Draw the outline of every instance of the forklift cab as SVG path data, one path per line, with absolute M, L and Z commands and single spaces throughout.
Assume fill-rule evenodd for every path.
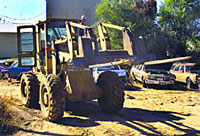
M 49 73 L 52 69 L 52 64 L 51 45 L 51 41 L 55 41 L 61 39 L 63 38 L 61 37 L 67 37 L 66 28 L 65 21 L 66 23 L 66 21 L 79 23 L 81 21 L 78 19 L 56 18 L 47 18 L 47 19 L 43 21 L 39 21 L 36 25 L 31 25 L 21 26 L 17 27 L 18 50 L 19 66 L 22 67 L 35 67 L 37 66 L 38 71 L 43 71 L 43 70 Z

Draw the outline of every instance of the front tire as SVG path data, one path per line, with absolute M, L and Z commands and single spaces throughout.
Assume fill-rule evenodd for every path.
M 21 78 L 21 88 L 20 88 L 22 104 L 23 104 L 27 107 L 32 108 L 38 108 L 39 106 L 39 82 L 36 75 L 34 73 L 28 72 L 30 73 L 24 73 Z
M 194 84 L 190 78 L 188 78 L 186 82 L 186 85 L 187 89 L 198 89 L 198 85 Z
M 123 84 L 119 77 L 114 73 L 109 71 L 102 73 L 99 77 L 97 81 L 97 85 L 103 90 L 103 95 L 98 99 L 99 105 L 101 108 L 103 112 L 110 113 L 115 113 L 121 110 L 123 106 L 124 100 L 124 89 Z
M 142 83 L 144 88 L 147 88 L 148 86 L 146 83 L 145 79 L 143 78 L 142 82 L 143 81 Z
M 65 109 L 65 99 L 64 88 L 62 83 L 59 77 L 50 75 L 42 81 L 40 89 L 40 105 L 43 116 L 48 120 L 53 121 L 55 121 L 62 117 Z

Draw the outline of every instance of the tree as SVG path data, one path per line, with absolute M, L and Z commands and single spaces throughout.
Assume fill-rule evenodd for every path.
M 177 47 L 176 54 L 180 56 L 185 56 L 188 52 L 195 51 L 199 50 L 199 46 L 200 46 L 198 43 L 200 39 L 200 0 L 165 0 L 163 6 L 161 6 L 159 15 L 160 17 L 159 23 L 163 31 L 167 31 L 169 35 L 178 41 L 177 45 L 172 45 Z
M 157 5 L 155 0 L 149 0 L 145 3 L 141 0 L 101 0 L 96 9 L 96 16 L 99 21 L 113 24 L 121 26 L 128 27 L 132 30 L 135 36 L 139 36 L 141 35 L 144 37 L 148 35 L 149 33 L 149 29 L 152 29 L 155 19 L 157 10 L 156 5 Z M 113 42 L 114 47 L 111 48 L 117 48 L 122 47 L 122 39 L 121 41 L 118 39 L 122 38 L 121 32 L 114 30 L 109 29 L 108 28 L 111 39 L 112 44 Z

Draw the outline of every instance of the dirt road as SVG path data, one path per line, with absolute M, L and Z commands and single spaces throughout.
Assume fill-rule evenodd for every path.
M 136 88 L 135 86 L 132 90 L 125 90 L 125 100 L 124 107 L 119 113 L 115 114 L 106 114 L 101 112 L 99 107 L 97 101 L 90 101 L 83 103 L 67 103 L 66 110 L 62 119 L 55 123 L 47 121 L 41 118 L 40 110 L 34 109 L 29 109 L 24 107 L 20 102 L 19 83 L 15 82 L 13 83 L 9 83 L 6 81 L 0 81 L 0 95 L 5 94 L 9 96 L 13 96 L 13 108 L 18 114 L 20 118 L 19 125 L 19 131 L 12 135 L 17 136 L 28 135 L 35 135 L 42 136 L 40 135 L 55 136 L 59 135 L 61 136 L 74 135 L 78 135 L 113 136 L 117 135 L 124 136 L 132 135 L 136 136 L 145 135 L 187 135 L 191 136 L 200 135 L 200 91 L 194 91 L 185 90 L 179 87 L 172 90 L 167 90 L 159 88 L 155 89 L 150 88 L 146 89 L 142 88 L 140 84 L 135 84 Z

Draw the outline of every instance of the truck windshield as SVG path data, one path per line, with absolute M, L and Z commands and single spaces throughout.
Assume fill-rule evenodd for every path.
M 65 24 L 66 20 L 55 20 L 51 21 L 49 24 L 48 22 L 47 28 L 48 38 L 47 36 L 47 41 L 57 40 L 61 38 L 61 36 L 63 36 L 67 37 L 66 30 L 66 26 Z M 77 24 L 77 21 L 69 21 L 72 22 L 76 22 Z
M 61 36 L 67 36 L 66 33 L 66 29 L 65 22 L 67 22 L 63 20 L 59 21 L 61 20 L 57 21 L 54 21 L 50 22 L 47 26 L 47 32 L 48 34 L 47 41 L 57 40 L 60 39 Z
M 112 66 L 104 67 L 100 67 L 96 70 L 100 71 L 104 71 L 115 70 L 120 70 L 119 67 L 120 66 L 115 65 L 117 66 Z

